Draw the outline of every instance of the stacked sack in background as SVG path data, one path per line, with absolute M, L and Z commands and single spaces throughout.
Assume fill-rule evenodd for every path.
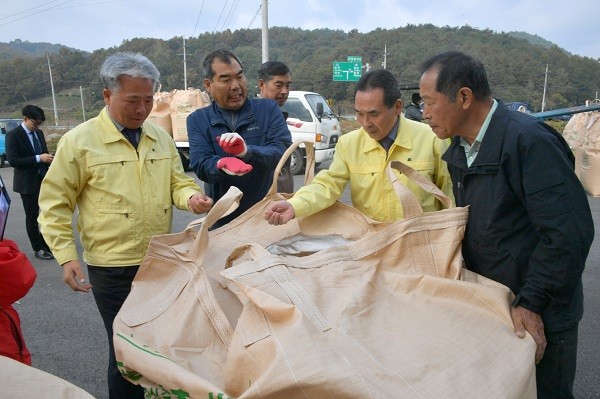
M 563 132 L 564 137 L 574 154 L 576 160 L 575 171 L 587 193 L 595 197 L 600 197 L 600 111 L 575 114 L 568 122 Z
M 191 88 L 186 90 L 181 90 L 175 89 L 169 92 L 156 92 L 154 95 L 154 104 L 148 120 L 162 127 L 173 136 L 175 141 L 188 141 L 186 123 L 187 116 L 196 109 L 205 107 L 209 105 L 211 101 L 207 93 L 198 89 Z

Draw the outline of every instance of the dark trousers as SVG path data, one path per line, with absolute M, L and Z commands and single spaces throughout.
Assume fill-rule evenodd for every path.
M 576 372 L 577 345 L 578 343 L 578 323 L 569 329 L 557 332 L 545 333 L 547 344 L 543 357 L 536 367 L 537 395 L 539 399 L 564 399 L 573 398 L 573 385 Z
M 139 266 L 117 267 L 101 267 L 88 265 L 88 272 L 94 298 L 104 323 L 108 338 L 109 346 L 108 380 L 109 394 L 110 399 L 144 399 L 144 392 L 142 387 L 131 383 L 122 376 L 117 366 L 113 343 L 113 322 L 117 314 L 129 293 L 131 289 L 131 285 Z
M 37 219 L 39 215 L 39 194 L 42 178 L 41 176 L 35 192 L 28 194 L 21 194 L 20 193 L 26 218 L 26 231 L 31 244 L 34 251 L 45 250 L 49 250 L 49 249 L 41 233 L 40 233 Z

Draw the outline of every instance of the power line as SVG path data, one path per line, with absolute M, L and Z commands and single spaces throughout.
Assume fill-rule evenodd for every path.
M 203 0 L 200 11 L 197 18 L 193 33 L 192 33 L 191 37 L 194 37 L 195 35 L 196 30 L 198 26 L 199 20 L 202 13 L 203 8 L 205 1 Z
M 239 5 L 239 0 L 234 0 L 227 16 L 223 25 L 221 29 L 223 31 L 228 24 L 230 23 L 233 16 L 234 15 L 235 15 L 234 9 L 237 8 L 238 3 Z
M 8 15 L 4 17 L 0 18 L 0 20 L 2 20 L 10 18 L 36 9 L 55 2 L 59 1 L 61 0 L 53 0 L 51 1 L 50 1 L 23 11 Z
M 217 27 L 220 21 L 224 11 L 227 5 L 228 1 L 229 0 L 226 0 L 224 4 L 223 9 L 222 9 L 218 19 L 213 30 L 213 33 L 215 33 L 217 29 Z
M 0 24 L 2 26 L 39 14 L 46 11 L 67 9 L 72 8 L 104 4 L 117 2 L 121 2 L 123 0 L 112 0 L 93 3 L 73 5 L 64 7 L 61 7 L 67 4 L 72 2 L 76 0 L 69 0 L 45 9 L 26 15 L 20 18 L 13 19 L 7 22 Z M 54 3 L 61 0 L 54 0 L 35 7 L 30 8 L 30 9 L 0 18 L 2 20 L 17 16 L 39 8 L 49 4 Z
M 262 7 L 262 3 L 261 6 L 260 4 L 255 15 L 252 19 L 250 23 L 247 28 L 247 29 L 251 29 L 250 28 L 254 22 L 254 21 L 260 12 Z

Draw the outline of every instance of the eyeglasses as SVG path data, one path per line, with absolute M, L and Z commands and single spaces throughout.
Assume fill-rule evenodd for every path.
M 39 122 L 32 119 L 29 119 L 36 128 L 42 126 L 44 123 L 44 121 L 39 121 Z

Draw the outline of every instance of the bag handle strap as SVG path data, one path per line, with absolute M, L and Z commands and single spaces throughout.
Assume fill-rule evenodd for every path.
M 196 237 L 192 246 L 187 255 L 188 259 L 197 267 L 194 273 L 194 282 L 200 303 L 205 311 L 217 333 L 223 342 L 227 349 L 229 349 L 234 331 L 218 302 L 210 285 L 206 274 L 202 265 L 203 260 L 208 248 L 209 237 L 208 230 L 216 221 L 237 209 L 242 193 L 237 187 L 232 186 L 223 197 L 216 202 L 202 221 L 199 233 Z
M 246 347 L 270 336 L 271 332 L 268 322 L 264 313 L 258 306 L 251 301 L 247 300 L 238 319 L 238 327 L 241 334 L 243 347 Z
M 447 209 L 452 207 L 452 200 L 432 182 L 424 176 L 409 166 L 399 161 L 391 161 L 387 168 L 387 174 L 402 204 L 405 218 L 410 218 L 423 215 L 422 207 L 413 192 L 400 182 L 398 177 L 393 171 L 394 169 L 405 175 L 427 192 L 435 196 Z
M 223 197 L 218 200 L 209 211 L 204 218 L 190 223 L 185 229 L 190 229 L 199 224 L 201 225 L 200 230 L 194 241 L 193 245 L 188 254 L 189 258 L 194 261 L 197 265 L 200 265 L 206 252 L 208 245 L 208 231 L 218 220 L 234 211 L 239 206 L 239 202 L 242 196 L 242 192 L 237 187 L 232 186 Z
M 266 195 L 269 196 L 277 192 L 277 178 L 279 175 L 286 162 L 293 152 L 303 143 L 305 144 L 306 158 L 304 186 L 308 184 L 314 179 L 315 161 L 315 156 L 314 143 L 312 142 L 301 139 L 297 139 L 289 146 L 282 156 L 277 165 L 274 172 L 273 182 Z

